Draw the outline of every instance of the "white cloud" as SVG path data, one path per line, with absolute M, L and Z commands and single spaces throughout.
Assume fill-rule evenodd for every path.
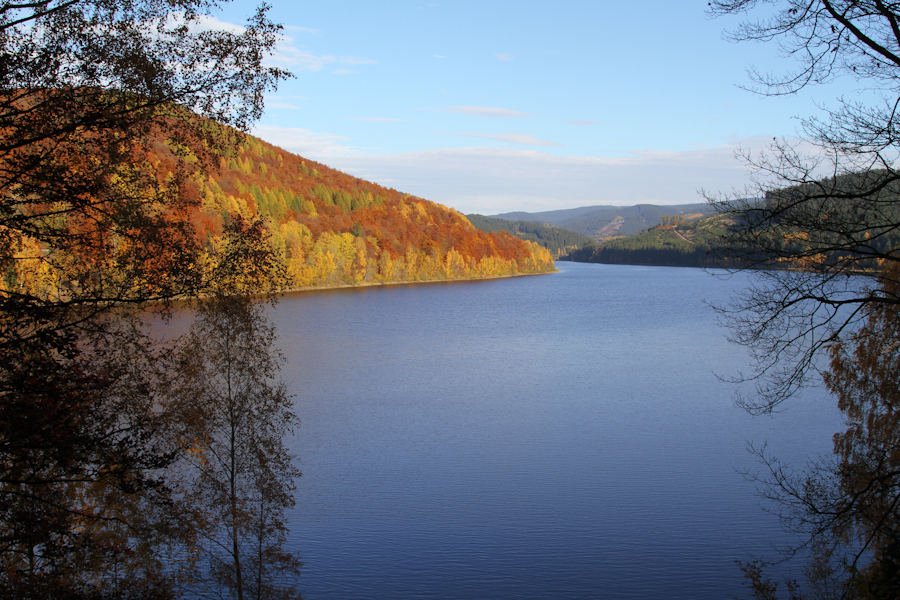
M 490 139 L 524 145 L 551 146 L 561 147 L 562 144 L 548 141 L 540 140 L 528 134 L 492 134 L 478 133 L 460 132 L 454 134 L 460 136 Z
M 283 149 L 310 159 L 318 160 L 322 158 L 338 155 L 347 155 L 356 152 L 353 148 L 342 143 L 347 137 L 330 134 L 319 133 L 300 128 L 286 128 L 268 125 L 257 125 L 250 133 Z
M 329 64 L 352 65 L 368 65 L 377 64 L 377 60 L 365 57 L 347 56 L 318 55 L 296 46 L 294 38 L 285 34 L 281 34 L 276 43 L 274 52 L 265 62 L 293 70 L 320 71 Z M 237 35 L 243 34 L 247 29 L 242 26 L 221 20 L 213 16 L 201 15 L 190 22 L 189 27 L 192 32 L 199 33 L 206 31 L 225 31 Z M 184 22 L 183 13 L 173 13 L 167 20 L 167 27 L 175 27 Z M 318 34 L 318 30 L 294 26 L 285 26 L 286 31 Z
M 329 55 L 316 55 L 310 52 L 298 48 L 292 44 L 292 39 L 286 36 L 282 36 L 276 46 L 275 53 L 269 58 L 267 62 L 286 68 L 293 70 L 304 70 L 316 72 L 321 70 L 328 65 L 337 62 L 337 58 Z
M 318 55 L 296 46 L 294 38 L 282 33 L 276 40 L 274 51 L 263 62 L 268 66 L 275 66 L 294 71 L 309 71 L 318 72 L 330 65 L 370 65 L 377 64 L 377 60 L 365 57 L 347 56 Z M 189 30 L 194 34 L 209 31 L 224 31 L 239 36 L 247 30 L 243 26 L 220 20 L 214 16 L 200 15 L 188 23 Z M 166 21 L 167 28 L 175 28 L 185 23 L 184 13 L 171 13 Z M 284 30 L 318 34 L 317 30 L 287 25 Z M 345 68 L 341 68 L 333 71 L 334 74 L 350 74 L 356 72 Z M 292 108 L 285 106 L 270 105 L 277 108 Z
M 301 33 L 308 33 L 318 35 L 320 34 L 320 31 L 316 29 L 297 26 L 289 25 L 283 25 L 284 30 L 300 32 Z
M 513 60 L 513 56 L 512 54 L 504 53 L 498 53 L 496 54 L 495 55 L 496 59 L 500 61 L 509 61 Z
M 574 120 L 570 121 L 565 121 L 566 124 L 576 125 L 580 126 L 584 126 L 597 124 L 597 122 L 596 121 L 588 120 Z
M 466 106 L 452 106 L 442 109 L 446 112 L 492 118 L 523 118 L 533 115 L 519 111 L 509 109 L 492 107 Z
M 268 99 L 265 103 L 265 107 L 268 109 L 284 109 L 297 110 L 302 108 L 299 106 L 284 102 L 278 101 L 268 101 Z
M 383 117 L 347 117 L 346 120 L 362 121 L 371 122 L 409 122 L 410 120 L 406 119 Z
M 199 15 L 190 21 L 188 25 L 189 30 L 193 33 L 198 33 L 206 31 L 226 31 L 237 35 L 242 35 L 246 29 L 242 26 L 220 20 L 214 16 L 206 15 Z M 184 14 L 180 12 L 169 14 L 166 24 L 169 27 L 174 27 L 185 23 Z
M 368 65 L 377 64 L 376 60 L 364 57 L 348 56 L 318 55 L 296 46 L 293 38 L 287 35 L 281 35 L 276 45 L 275 52 L 266 62 L 295 71 L 302 70 L 317 72 L 329 65 Z
M 258 126 L 253 133 L 278 146 L 359 177 L 453 207 L 466 213 L 492 214 L 521 210 L 532 212 L 601 204 L 632 205 L 641 203 L 670 204 L 702 202 L 698 189 L 728 192 L 741 189 L 750 181 L 745 168 L 733 155 L 738 148 L 761 149 L 771 138 L 733 140 L 716 147 L 677 152 L 640 151 L 619 157 L 559 156 L 531 149 L 471 147 L 438 149 L 394 154 L 370 155 L 346 144 L 346 138 L 299 129 Z
M 356 176 L 381 183 L 390 182 L 391 187 L 454 207 L 463 212 L 490 214 L 521 210 L 533 212 L 602 204 L 631 205 L 642 203 L 669 204 L 703 202 L 698 189 L 729 191 L 742 189 L 750 180 L 744 166 L 734 158 L 735 145 L 724 145 L 715 148 L 677 152 L 636 152 L 624 157 L 555 156 L 541 151 L 482 147 L 432 150 L 390 155 L 331 156 L 326 163 Z M 761 140 L 743 140 L 747 143 L 755 144 Z

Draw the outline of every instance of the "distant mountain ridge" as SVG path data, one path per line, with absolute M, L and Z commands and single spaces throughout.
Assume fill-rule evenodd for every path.
M 691 203 L 693 204 L 667 205 L 639 204 L 632 206 L 614 206 L 600 205 L 533 213 L 519 211 L 495 215 L 491 217 L 514 221 L 526 221 L 544 223 L 576 232 L 595 238 L 633 235 L 660 224 L 663 216 L 682 216 L 686 221 L 713 214 L 714 210 L 708 203 Z

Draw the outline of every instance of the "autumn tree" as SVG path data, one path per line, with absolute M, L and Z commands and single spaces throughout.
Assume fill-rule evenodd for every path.
M 265 317 L 263 308 L 247 296 L 215 296 L 200 305 L 197 318 L 180 350 L 176 378 L 169 399 L 181 414 L 178 436 L 191 446 L 182 460 L 184 477 L 180 484 L 182 501 L 193 518 L 196 532 L 195 553 L 203 560 L 198 567 L 197 588 L 240 600 L 300 597 L 294 585 L 300 564 L 296 557 L 283 549 L 286 533 L 284 510 L 293 506 L 294 479 L 300 475 L 284 442 L 298 424 L 283 383 L 275 379 L 283 359 L 275 347 L 275 330 Z
M 163 470 L 174 456 L 159 436 L 163 419 L 155 412 L 152 352 L 128 309 L 204 291 L 217 272 L 238 270 L 229 257 L 247 256 L 244 251 L 210 254 L 191 226 L 190 215 L 199 200 L 187 184 L 195 172 L 218 163 L 216 156 L 240 134 L 207 119 L 244 129 L 262 110 L 262 93 L 286 74 L 262 65 L 277 40 L 278 29 L 260 8 L 240 33 L 210 29 L 203 24 L 217 3 L 204 0 L 42 0 L 0 5 L 0 417 L 0 591 L 11 597 L 95 597 L 101 589 L 107 597 L 159 597 L 170 593 L 150 547 L 151 531 L 166 532 L 161 522 L 149 527 L 150 508 L 167 502 Z M 138 547 L 146 558 L 130 572 L 135 584 L 124 588 L 108 585 L 125 558 L 137 556 Z M 229 236 L 248 242 L 230 244 L 233 249 L 253 247 L 254 225 L 234 222 Z M 163 170 L 145 160 L 163 147 L 168 158 Z
M 866 309 L 866 322 L 860 329 L 830 348 L 832 357 L 830 372 L 825 374 L 825 384 L 838 398 L 838 405 L 847 422 L 847 429 L 834 437 L 835 453 L 839 459 L 836 474 L 840 492 L 836 505 L 829 506 L 827 511 L 839 517 L 827 521 L 834 539 L 855 541 L 854 553 L 847 562 L 855 567 L 869 553 L 874 559 L 867 569 L 870 587 L 881 597 L 888 597 L 900 588 L 900 306 L 891 304 L 871 304 Z M 895 288 L 886 291 L 897 294 L 896 276 L 884 277 L 884 286 Z

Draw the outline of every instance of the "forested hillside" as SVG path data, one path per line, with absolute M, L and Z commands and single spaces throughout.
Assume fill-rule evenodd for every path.
M 637 235 L 599 242 L 592 242 L 573 251 L 561 259 L 579 262 L 673 266 L 715 266 L 720 263 L 715 249 L 727 227 L 720 216 L 707 217 L 696 221 L 685 221 L 682 217 L 663 217 L 662 224 Z
M 300 157 L 249 136 L 236 147 L 232 157 L 220 159 L 219 171 L 196 177 L 192 188 L 201 201 L 194 225 L 213 250 L 229 217 L 237 214 L 249 220 L 258 216 L 266 218 L 273 243 L 282 258 L 292 287 L 311 287 L 409 281 L 474 278 L 554 271 L 552 258 L 545 248 L 502 232 L 486 233 L 478 230 L 461 214 L 453 209 L 365 181 Z M 156 155 L 146 157 L 153 167 L 165 174 L 173 157 L 171 150 L 160 142 Z
M 560 260 L 605 263 L 686 266 L 722 266 L 726 264 L 765 269 L 818 270 L 846 262 L 852 263 L 856 271 L 871 271 L 880 269 L 879 259 L 900 247 L 900 235 L 893 224 L 900 216 L 895 200 L 898 191 L 889 186 L 869 195 L 863 208 L 842 200 L 843 197 L 851 198 L 881 175 L 881 170 L 858 174 L 852 173 L 771 191 L 762 199 L 739 199 L 719 206 L 723 213 L 694 220 L 678 214 L 662 216 L 660 224 L 636 235 L 590 242 L 569 253 Z M 765 229 L 764 235 L 754 233 L 743 236 L 727 235 L 732 231 Z M 808 199 L 802 210 L 788 210 L 800 197 Z M 872 223 L 887 223 L 877 227 Z
M 582 234 L 555 226 L 529 221 L 512 221 L 475 214 L 470 214 L 466 217 L 477 228 L 485 232 L 504 231 L 522 239 L 530 240 L 549 250 L 555 257 L 590 242 L 591 238 Z

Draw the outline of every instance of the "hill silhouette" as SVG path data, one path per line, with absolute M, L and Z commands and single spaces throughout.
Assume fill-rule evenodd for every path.
M 689 220 L 709 215 L 715 212 L 708 203 L 695 203 L 679 205 L 663 205 L 642 204 L 631 206 L 607 206 L 601 205 L 534 213 L 522 212 L 515 212 L 493 215 L 493 217 L 515 221 L 530 221 L 544 223 L 576 232 L 592 238 L 612 237 L 633 235 L 660 224 L 664 216 L 677 215 Z

